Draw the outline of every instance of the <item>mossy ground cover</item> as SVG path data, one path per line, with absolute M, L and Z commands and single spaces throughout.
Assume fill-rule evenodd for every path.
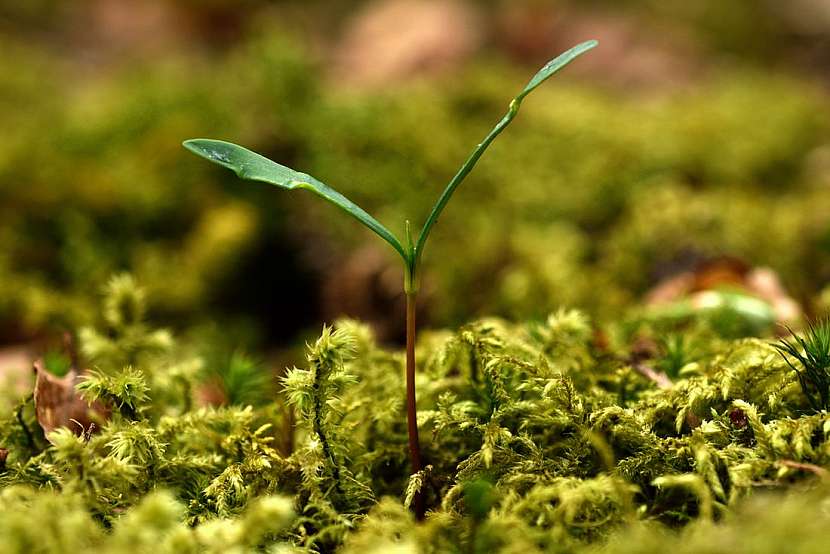
M 112 280 L 98 325 L 78 330 L 78 360 L 85 368 L 73 390 L 96 406 L 88 423 L 43 419 L 43 409 L 61 410 L 37 393 L 20 398 L 4 393 L 0 446 L 5 450 L 0 486 L 3 552 L 127 551 L 556 552 L 659 552 L 668 548 L 682 552 L 822 551 L 828 516 L 827 467 L 830 463 L 830 416 L 814 407 L 800 385 L 796 358 L 783 358 L 772 338 L 725 338 L 709 318 L 689 317 L 684 320 L 639 319 L 600 328 L 577 310 L 561 310 L 540 321 L 513 324 L 499 319 L 477 320 L 457 329 L 423 332 L 419 339 L 419 417 L 426 470 L 409 476 L 403 386 L 403 353 L 377 345 L 369 328 L 354 321 L 339 321 L 307 346 L 306 363 L 261 386 L 259 396 L 227 395 L 222 406 L 203 401 L 202 391 L 216 379 L 204 346 L 155 328 L 145 319 L 143 291 L 127 276 Z M 429 514 L 417 523 L 408 506 L 418 490 L 424 494 Z M 256 373 L 238 361 L 235 378 L 224 372 L 226 386 Z
M 400 281 L 388 256 L 364 245 L 365 232 L 311 201 L 291 209 L 282 195 L 247 185 L 183 155 L 178 143 L 187 136 L 225 136 L 331 182 L 385 223 L 427 214 L 440 184 L 502 111 L 511 86 L 527 77 L 494 36 L 489 54 L 452 73 L 345 91 L 328 67 L 319 33 L 291 30 L 273 2 L 213 0 L 206 4 L 163 0 L 147 4 L 174 6 L 205 34 L 230 21 L 234 36 L 136 57 L 73 48 L 70 27 L 86 20 L 82 7 L 114 2 L 16 2 L 0 8 L 0 117 L 9 131 L 0 135 L 0 343 L 43 351 L 30 383 L 0 374 L 0 552 L 609 552 L 824 552 L 830 515 L 829 327 L 780 344 L 774 308 L 746 300 L 748 274 L 770 266 L 785 285 L 763 300 L 797 301 L 808 315 L 830 308 L 830 218 L 827 92 L 819 77 L 825 64 L 807 1 L 794 8 L 707 0 L 691 11 L 662 2 L 591 2 L 636 17 L 640 52 L 620 48 L 609 71 L 662 49 L 650 35 L 693 37 L 701 65 L 678 89 L 662 75 L 628 91 L 577 73 L 538 91 L 504 141 L 494 146 L 437 230 L 419 307 L 427 330 L 418 335 L 418 413 L 425 469 L 411 476 L 407 447 L 403 352 L 392 342 L 401 338 Z M 661 305 L 642 300 L 701 266 L 738 268 L 717 292 L 695 284 Z M 288 368 L 236 349 L 241 343 L 261 352 L 293 343 L 309 336 L 304 362 Z M 281 2 L 322 18 L 342 20 L 366 1 Z M 320 331 L 319 323 L 340 312 L 365 315 L 373 324 L 343 319 Z M 700 313 L 694 300 L 715 298 L 721 307 Z M 417 522 L 412 507 L 422 495 L 428 516 Z M 481 3 L 513 10 L 519 1 Z M 99 287 L 110 281 L 99 309 Z
M 496 58 L 470 65 L 456 76 L 393 84 L 380 90 L 344 92 L 325 78 L 325 66 L 297 39 L 273 33 L 254 33 L 228 50 L 210 55 L 170 55 L 161 63 L 136 62 L 90 77 L 23 41 L 2 37 L 2 48 L 11 54 L 1 61 L 0 114 L 13 132 L 0 136 L 0 239 L 7 248 L 0 252 L 0 335 L 9 342 L 90 323 L 95 292 L 113 272 L 129 269 L 152 291 L 150 311 L 179 328 L 207 319 L 282 343 L 344 307 L 385 323 L 392 338 L 402 318 L 345 289 L 347 282 L 392 305 L 399 285 L 392 257 L 364 248 L 365 232 L 308 199 L 289 199 L 260 187 L 241 186 L 232 176 L 183 156 L 179 144 L 187 136 L 225 136 L 328 182 L 386 223 L 425 217 L 442 184 L 505 108 L 505 102 L 536 67 L 518 68 Z M 492 148 L 459 196 L 463 211 L 451 207 L 430 248 L 435 259 L 464 259 L 463 271 L 439 263 L 425 276 L 423 322 L 454 327 L 476 316 L 494 314 L 518 320 L 543 317 L 552 305 L 578 306 L 595 318 L 614 320 L 663 275 L 701 259 L 725 254 L 775 268 L 796 297 L 808 304 L 819 296 L 830 275 L 825 259 L 828 247 L 827 99 L 820 87 L 803 79 L 741 66 L 716 71 L 693 86 L 641 95 L 595 86 L 565 72 L 555 86 L 542 87 L 525 103 L 522 116 Z M 291 318 L 273 315 L 286 309 L 291 298 Z M 330 277 L 343 267 L 349 279 Z

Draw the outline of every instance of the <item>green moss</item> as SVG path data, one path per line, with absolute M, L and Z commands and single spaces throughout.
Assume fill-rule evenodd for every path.
M 25 401 L 0 425 L 0 445 L 10 451 L 0 477 L 0 526 L 9 551 L 57 552 L 80 547 L 116 552 L 145 548 L 165 551 L 248 551 L 263 546 L 301 551 L 503 552 L 650 551 L 661 545 L 698 552 L 720 551 L 711 536 L 735 537 L 754 532 L 783 544 L 782 521 L 793 521 L 799 510 L 818 514 L 829 496 L 823 485 L 830 462 L 830 418 L 813 411 L 794 371 L 770 343 L 757 339 L 727 340 L 687 327 L 699 355 L 664 389 L 630 366 L 626 355 L 596 343 L 591 321 L 577 311 L 559 311 L 543 323 L 512 324 L 494 318 L 471 323 L 456 332 L 436 331 L 422 336 L 419 407 L 426 471 L 409 477 L 402 389 L 403 355 L 376 346 L 368 328 L 351 321 L 341 321 L 308 347 L 307 366 L 286 373 L 281 394 L 296 413 L 296 426 L 278 402 L 253 407 L 195 407 L 192 392 L 210 379 L 210 372 L 181 370 L 200 366 L 190 346 L 153 328 L 140 316 L 146 298 L 129 278 L 113 280 L 104 307 L 106 334 L 91 328 L 82 334 L 81 349 L 98 367 L 79 387 L 85 396 L 116 408 L 100 427 L 77 436 L 70 427 L 51 432 L 46 442 Z M 417 525 L 405 506 L 417 489 L 424 492 L 429 511 L 426 521 Z M 797 539 L 806 550 L 823 543 L 812 518 Z M 278 450 L 290 434 L 293 451 Z
M 239 187 L 231 177 L 183 157 L 178 145 L 183 136 L 211 135 L 242 142 L 331 183 L 383 221 L 423 220 L 440 188 L 503 107 L 506 83 L 522 82 L 527 71 L 496 62 L 473 64 L 452 81 L 438 79 L 346 94 L 322 85 L 318 63 L 296 39 L 271 34 L 251 37 L 211 60 L 173 55 L 165 64 L 141 65 L 79 81 L 71 68 L 9 39 L 3 39 L 5 80 L 0 85 L 0 115 L 15 132 L 0 139 L 0 177 L 4 182 L 0 240 L 10 246 L 0 254 L 0 318 L 19 335 L 91 324 L 89 305 L 112 272 L 129 267 L 152 292 L 150 311 L 179 324 L 209 319 L 244 330 L 252 317 L 277 329 L 279 340 L 316 318 L 317 279 L 325 278 L 319 245 L 342 253 L 367 237 L 350 222 L 328 217 L 330 208 L 300 199 L 301 210 L 284 210 L 281 197 L 262 187 Z M 642 98 L 573 83 L 566 74 L 556 87 L 541 89 L 525 103 L 526 116 L 494 147 L 460 193 L 465 209 L 446 217 L 428 254 L 435 260 L 465 258 L 464 272 L 436 264 L 424 288 L 433 324 L 457 326 L 476 314 L 496 314 L 514 319 L 543 318 L 559 305 L 578 306 L 601 320 L 616 318 L 660 277 L 700 259 L 726 254 L 775 268 L 798 297 L 814 298 L 830 277 L 826 259 L 830 205 L 824 192 L 823 148 L 829 137 L 826 95 L 807 82 L 744 68 L 709 78 L 694 87 Z M 264 287 L 281 286 L 309 315 L 292 325 L 273 315 L 280 308 L 263 305 Z M 309 247 L 298 245 L 299 232 L 316 237 Z M 381 256 L 378 272 L 394 262 Z M 18 108 L 23 98 L 30 107 L 23 115 Z M 492 213 L 499 213 L 500 227 L 492 226 Z M 55 75 L 47 87 L 38 76 Z

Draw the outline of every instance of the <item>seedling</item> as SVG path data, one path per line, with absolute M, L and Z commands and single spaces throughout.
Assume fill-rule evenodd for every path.
M 405 242 L 401 242 L 394 234 L 367 212 L 332 188 L 311 176 L 286 167 L 245 148 L 225 141 L 209 139 L 193 139 L 183 142 L 184 146 L 196 154 L 234 171 L 241 179 L 266 182 L 288 190 L 299 189 L 309 190 L 335 205 L 376 233 L 394 249 L 402 260 L 404 272 L 404 290 L 406 298 L 406 373 L 407 413 L 410 459 L 413 473 L 423 470 L 418 436 L 415 382 L 415 362 L 416 298 L 419 287 L 421 262 L 426 243 L 431 231 L 454 192 L 472 170 L 484 152 L 501 132 L 510 124 L 517 114 L 524 98 L 551 76 L 580 55 L 596 46 L 598 41 L 591 40 L 577 45 L 546 64 L 510 103 L 508 111 L 465 161 L 438 199 L 420 231 L 417 241 L 413 241 L 409 220 L 405 224 Z M 416 515 L 422 518 L 424 509 L 422 495 L 418 495 L 415 500 Z
M 774 347 L 779 351 L 786 362 L 796 373 L 803 392 L 811 406 L 817 412 L 830 409 L 830 321 L 825 320 L 810 325 L 802 338 L 790 330 L 794 340 L 790 341 L 783 339 Z M 795 359 L 800 368 L 791 362 L 787 355 Z

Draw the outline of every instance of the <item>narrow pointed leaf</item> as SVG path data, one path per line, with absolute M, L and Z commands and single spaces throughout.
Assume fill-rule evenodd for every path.
M 578 45 L 561 54 L 549 62 L 541 69 L 537 72 L 522 91 L 516 98 L 516 100 L 521 100 L 551 76 L 569 63 L 577 57 L 598 45 L 598 41 L 594 40 L 589 40 Z
M 510 123 L 515 117 L 524 98 L 548 78 L 579 56 L 598 45 L 598 41 L 591 40 L 582 43 L 568 50 L 547 63 L 542 69 L 538 71 L 519 94 L 511 101 L 508 112 L 503 117 L 471 154 L 448 184 L 431 211 L 420 233 L 411 262 L 416 270 L 421 258 L 422 252 L 430 232 L 455 190 L 472 170 L 481 156 L 495 139 Z
M 288 190 L 303 189 L 311 191 L 337 206 L 362 223 L 385 240 L 407 261 L 408 257 L 397 238 L 384 226 L 364 210 L 337 191 L 311 176 L 291 169 L 243 147 L 225 141 L 210 139 L 192 139 L 184 142 L 183 146 L 192 152 L 206 159 L 233 171 L 242 179 L 265 182 Z

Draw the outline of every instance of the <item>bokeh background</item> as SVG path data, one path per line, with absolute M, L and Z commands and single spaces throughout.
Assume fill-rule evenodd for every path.
M 294 344 L 325 321 L 346 314 L 371 322 L 385 342 L 400 341 L 402 328 L 401 274 L 393 252 L 356 223 L 314 197 L 247 182 L 186 152 L 179 144 L 188 137 L 224 138 L 247 146 L 337 187 L 400 235 L 406 218 L 420 225 L 440 191 L 470 150 L 501 116 L 509 100 L 545 60 L 580 41 L 595 37 L 602 45 L 537 90 L 457 194 L 431 237 L 425 260 L 422 320 L 431 327 L 448 326 L 486 314 L 525 319 L 541 317 L 561 306 L 579 307 L 599 321 L 624 317 L 665 280 L 717 258 L 748 268 L 768 267 L 808 315 L 823 312 L 830 284 L 830 0 L 565 1 L 295 0 L 0 0 L 0 344 L 43 342 L 95 319 L 101 287 L 114 273 L 129 271 L 147 289 L 153 318 L 176 329 L 200 329 L 231 345 L 264 350 Z

